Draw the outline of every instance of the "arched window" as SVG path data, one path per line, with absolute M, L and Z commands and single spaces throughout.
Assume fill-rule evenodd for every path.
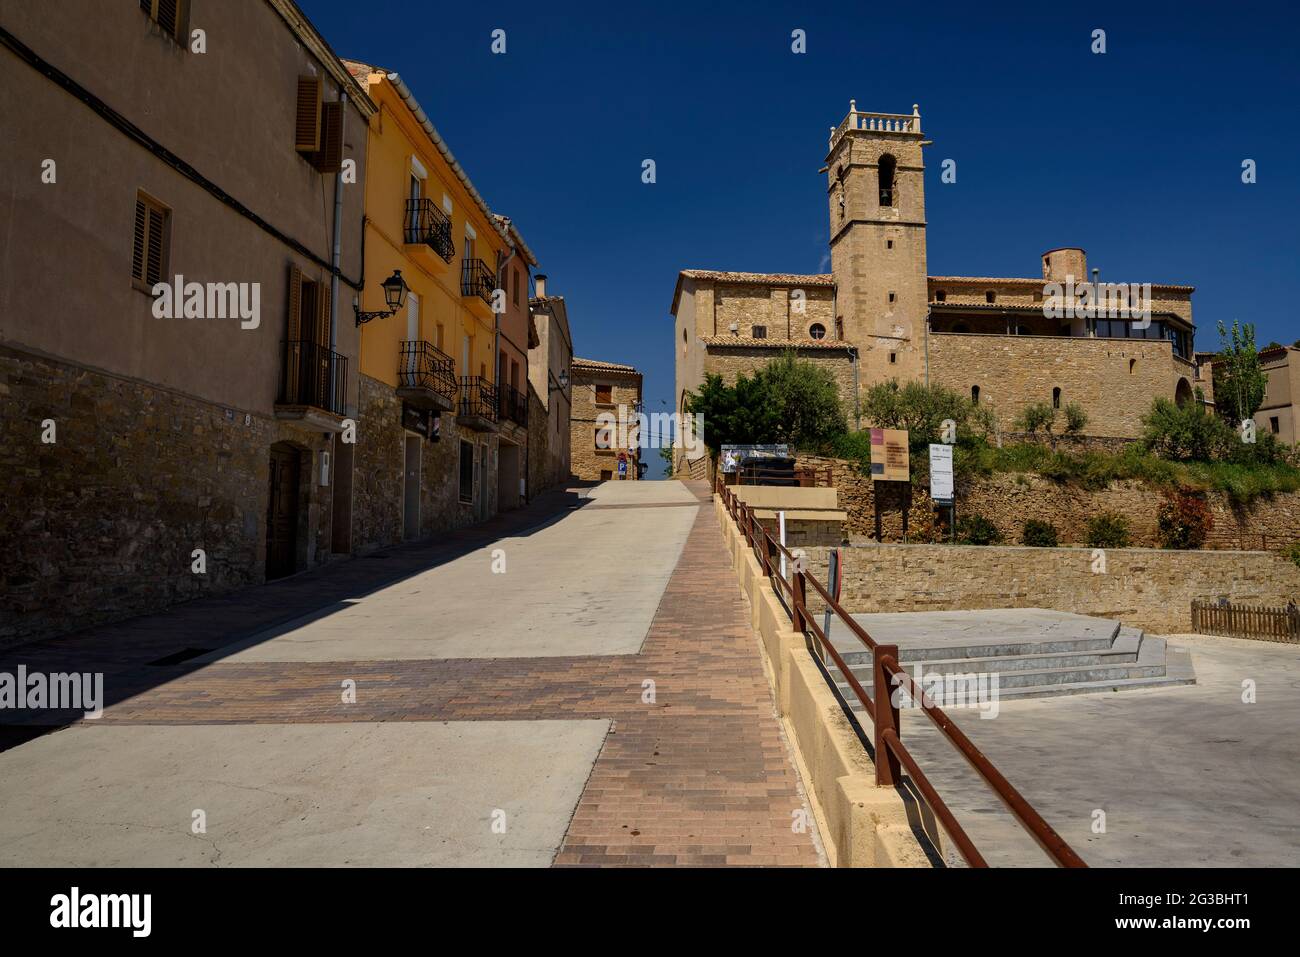
M 979 404 L 980 398 L 980 389 L 978 385 L 973 385 L 971 388 L 971 400 L 973 404 Z
M 1052 405 L 1054 409 L 1061 409 L 1061 388 L 1056 386 L 1053 390 Z
M 891 154 L 884 154 L 879 158 L 878 167 L 879 202 L 880 207 L 891 207 L 896 205 L 896 193 L 895 182 L 896 160 Z
M 683 346 L 683 356 L 686 356 L 688 347 L 688 336 L 687 332 L 684 327 L 682 332 Z
M 814 323 L 809 328 L 808 333 L 810 337 L 815 340 L 819 340 L 824 338 L 826 334 L 826 328 L 820 323 Z

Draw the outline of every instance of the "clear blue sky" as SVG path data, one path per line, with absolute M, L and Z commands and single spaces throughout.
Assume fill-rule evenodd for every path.
M 549 292 L 566 296 L 578 355 L 633 363 L 645 373 L 646 411 L 673 409 L 671 300 L 676 274 L 682 267 L 797 272 L 827 271 L 827 206 L 822 175 L 828 131 L 844 117 L 851 96 L 864 110 L 907 112 L 918 102 L 928 136 L 926 186 L 930 274 L 1035 276 L 1041 251 L 1063 245 L 1083 246 L 1105 281 L 1193 283 L 1198 349 L 1217 347 L 1217 320 L 1256 322 L 1260 343 L 1300 338 L 1293 306 L 1300 288 L 1300 110 L 1300 15 L 1283 3 L 778 4 L 770 3 L 429 3 L 413 0 L 297 0 L 338 53 L 401 72 L 493 210 L 513 217 L 549 278 Z M 1247 157 L 1258 163 L 1258 183 L 1243 186 L 1240 166 Z M 957 183 L 940 183 L 941 161 L 957 160 Z M 1089 52 L 1094 28 L 1107 31 L 1107 54 Z M 490 33 L 506 30 L 507 54 L 492 55 Z M 791 31 L 806 30 L 807 54 L 791 53 Z M 657 184 L 640 182 L 645 158 L 657 162 Z

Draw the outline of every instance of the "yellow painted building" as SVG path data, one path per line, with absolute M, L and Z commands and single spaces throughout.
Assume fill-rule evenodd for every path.
M 348 65 L 380 110 L 370 121 L 365 206 L 365 286 L 359 306 L 364 312 L 386 309 L 382 281 L 399 269 L 410 290 L 407 305 L 397 316 L 368 323 L 362 328 L 359 367 L 362 373 L 396 387 L 402 365 L 402 342 L 426 341 L 454 361 L 457 377 L 482 376 L 490 384 L 495 382 L 495 318 L 491 305 L 498 262 L 510 249 L 506 234 L 400 77 L 362 64 Z

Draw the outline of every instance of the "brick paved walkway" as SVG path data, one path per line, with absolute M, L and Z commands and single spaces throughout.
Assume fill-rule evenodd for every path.
M 114 658 L 135 662 L 136 694 L 109 707 L 97 725 L 395 721 L 445 721 L 610 718 L 615 723 L 586 784 L 555 865 L 816 865 L 824 863 L 813 833 L 792 827 L 796 814 L 807 810 L 772 705 L 746 603 L 736 581 L 711 507 L 699 511 L 639 654 L 613 656 L 336 662 L 254 662 L 142 667 L 159 649 L 154 628 L 142 630 L 144 649 L 124 647 L 133 632 L 127 624 L 112 628 Z M 342 677 L 357 680 L 358 702 L 343 706 L 338 691 Z M 706 503 L 707 486 L 690 482 L 693 492 Z M 643 701 L 647 681 L 653 682 L 653 702 Z

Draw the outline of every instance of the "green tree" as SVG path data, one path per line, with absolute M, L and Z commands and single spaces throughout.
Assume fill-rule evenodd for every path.
M 1028 405 L 1022 412 L 1017 421 L 1017 426 L 1032 435 L 1041 430 L 1051 435 L 1056 416 L 1056 409 L 1045 401 Z
M 687 395 L 686 411 L 704 414 L 704 439 L 706 446 L 716 454 L 724 444 L 757 444 L 788 443 L 798 447 L 817 447 L 846 431 L 847 423 L 838 396 L 836 381 L 828 370 L 789 352 L 757 371 L 752 378 L 740 374 L 733 386 L 727 386 L 720 375 L 708 374 L 699 391 Z
M 1088 423 L 1088 415 L 1080 404 L 1071 402 L 1065 405 L 1064 412 L 1066 422 L 1065 429 L 1066 434 L 1080 434 Z
M 1197 399 L 1180 406 L 1165 398 L 1156 399 L 1150 412 L 1143 418 L 1145 444 L 1148 450 L 1162 458 L 1171 460 L 1208 462 L 1223 459 L 1238 439 L 1229 423 L 1206 411 L 1198 393 Z
M 1229 332 L 1221 321 L 1218 325 L 1221 342 L 1220 352 L 1212 366 L 1216 407 L 1221 414 L 1235 427 L 1243 421 L 1252 417 L 1262 404 L 1268 378 L 1261 368 L 1255 341 L 1255 328 L 1253 324 L 1240 324 L 1235 319 Z
M 863 419 L 873 427 L 908 430 L 910 446 L 915 449 L 944 441 L 942 426 L 947 419 L 957 426 L 958 435 L 973 434 L 986 435 L 994 429 L 992 413 L 984 407 L 974 404 L 968 398 L 940 385 L 927 385 L 916 380 L 900 385 L 895 379 L 870 387 L 864 397 L 862 409 Z

